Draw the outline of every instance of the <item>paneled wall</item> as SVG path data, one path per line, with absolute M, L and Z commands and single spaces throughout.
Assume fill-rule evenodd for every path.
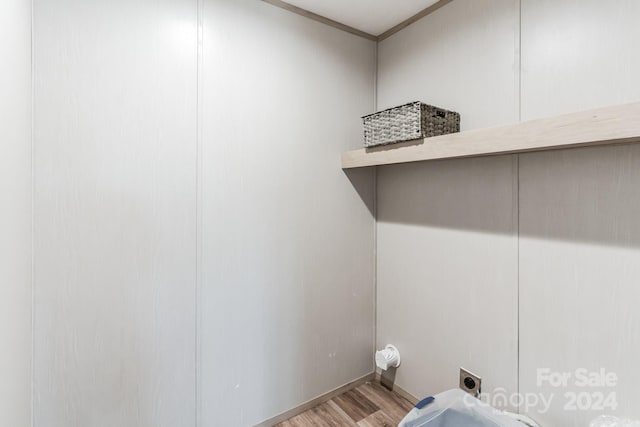
M 617 0 L 613 2 L 593 0 L 522 0 L 522 119 L 525 120 L 604 106 L 638 101 L 640 97 L 640 85 L 635 81 L 640 69 L 640 58 L 635 42 L 640 39 L 640 28 L 636 23 L 640 15 L 640 2 L 633 0 Z
M 377 319 L 374 315 L 374 177 L 371 171 L 341 172 L 338 154 L 359 144 L 360 116 L 374 109 L 375 44 L 254 0 L 70 1 L 34 0 L 34 153 L 31 161 L 30 3 L 10 0 L 0 8 L 0 55 L 12 59 L 0 74 L 0 142 L 0 232 L 0 320 L 0 374 L 0 425 L 29 426 L 32 358 L 34 426 L 98 426 L 253 425 L 370 372 L 375 322 L 378 344 L 395 343 L 404 355 L 396 383 L 418 396 L 457 386 L 457 368 L 462 365 L 484 376 L 485 391 L 555 394 L 550 411 L 528 410 L 546 426 L 582 426 L 602 411 L 564 411 L 565 392 L 585 389 L 537 387 L 537 368 L 565 371 L 605 369 L 617 373 L 617 413 L 640 419 L 633 389 L 640 376 L 632 361 L 640 348 L 633 302 L 639 298 L 637 200 L 640 154 L 635 146 L 612 147 L 383 167 L 378 169 Z M 461 112 L 465 130 L 640 99 L 635 79 L 640 67 L 634 44 L 640 10 L 635 1 L 456 0 L 379 44 L 377 97 L 380 109 L 419 98 Z M 31 192 L 34 196 L 34 349 L 31 345 Z
M 517 187 L 512 178 L 516 165 L 510 155 L 490 158 L 437 162 L 426 168 L 419 164 L 411 164 L 380 168 L 378 175 L 378 245 L 377 340 L 381 347 L 389 342 L 399 347 L 402 355 L 402 364 L 395 377 L 399 385 L 417 396 L 428 396 L 457 386 L 459 366 L 463 366 L 486 377 L 485 388 L 505 387 L 510 393 L 517 390 L 517 289 L 513 285 L 517 280 L 517 226 L 513 208 L 517 200 Z
M 34 1 L 35 188 L 35 236 L 34 418 L 36 426 L 251 426 L 372 372 L 374 317 L 374 174 L 370 171 L 346 174 L 339 169 L 339 153 L 358 144 L 361 116 L 374 108 L 375 44 L 254 0 L 83 1 Z M 28 227 L 31 217 L 26 204 L 24 220 Z M 32 197 L 25 181 L 25 202 Z M 28 362 L 29 346 L 20 355 Z
M 538 407 L 532 412 L 544 425 L 583 426 L 600 413 L 612 413 L 640 420 L 637 385 L 640 380 L 640 369 L 636 362 L 640 349 L 640 315 L 634 304 L 640 299 L 640 230 L 639 225 L 640 147 L 634 146 L 583 149 L 556 153 L 527 154 L 520 157 L 520 329 L 520 380 L 522 393 L 544 393 L 555 396 L 550 411 L 541 415 Z M 640 100 L 640 87 L 637 83 L 640 63 L 636 42 L 640 37 L 640 4 L 635 1 L 608 2 L 567 0 L 551 1 L 525 0 L 522 6 L 522 111 L 524 119 Z M 601 368 L 618 376 L 616 387 L 576 387 L 576 368 L 598 373 Z M 536 380 L 538 367 L 572 374 L 566 387 L 552 387 L 545 381 L 540 388 Z M 595 410 L 601 392 L 607 396 L 616 392 L 617 411 L 608 406 L 601 410 Z M 591 407 L 590 411 L 572 410 L 572 396 L 577 397 L 576 407 Z
M 458 111 L 462 116 L 462 130 L 479 128 L 515 122 L 518 118 L 518 95 L 519 79 L 517 53 L 519 46 L 519 0 L 455 0 L 449 4 L 379 43 L 378 82 L 378 108 L 388 108 L 412 100 L 427 100 L 435 105 Z
M 540 405 L 520 408 L 547 426 L 583 426 L 598 415 L 608 413 L 640 419 L 634 387 L 640 378 L 640 371 L 634 363 L 640 347 L 637 337 L 640 321 L 633 304 L 640 296 L 638 263 L 637 190 L 640 186 L 640 154 L 634 145 L 518 155 L 510 172 L 504 159 L 502 177 L 492 182 L 487 175 L 499 176 L 501 159 L 462 160 L 380 168 L 378 172 L 378 344 L 395 341 L 403 351 L 403 366 L 398 370 L 396 383 L 419 396 L 456 386 L 458 365 L 467 364 L 485 377 L 485 391 L 491 393 L 498 387 L 553 398 L 549 410 Z M 464 130 L 527 119 L 640 100 L 640 88 L 635 82 L 640 66 L 635 45 L 640 8 L 636 2 L 506 0 L 486 1 L 456 0 L 380 44 L 379 107 L 385 107 L 418 98 L 461 111 Z M 604 369 L 618 376 L 616 387 L 578 387 L 575 370 L 582 368 L 594 373 Z M 537 383 L 538 368 L 572 375 L 565 388 Z M 616 392 L 617 409 L 597 410 L 598 393 Z M 509 324 L 478 331 L 478 326 L 494 321 Z M 570 410 L 572 396 L 581 396 L 575 410 Z M 508 186 L 514 189 L 513 203 L 508 203 Z M 504 244 L 514 223 L 511 245 Z M 507 350 L 517 337 L 519 350 Z M 473 249 L 482 240 L 484 252 Z M 499 225 L 487 226 L 487 221 L 497 221 Z
M 195 426 L 196 388 L 196 206 L 197 2 L 174 0 L 62 1 L 36 0 L 34 6 L 35 126 L 35 385 L 34 418 L 37 427 L 126 427 Z
M 26 0 L 5 0 L 0 5 L 0 57 L 2 61 L 0 68 L 0 426 L 25 427 L 30 426 L 31 388 L 31 225 L 32 220 L 31 155 L 31 62 L 30 57 L 31 35 L 31 2 Z
M 375 44 L 255 0 L 206 0 L 203 7 L 202 122 L 202 204 L 200 324 L 201 348 L 200 406 L 203 426 L 252 426 L 372 371 L 374 316 L 373 307 L 374 261 L 373 170 L 346 174 L 339 168 L 339 152 L 358 146 L 361 125 L 359 117 L 373 109 Z
M 458 386 L 458 367 L 463 366 L 486 377 L 485 389 L 504 387 L 509 393 L 517 390 L 517 204 L 516 157 L 502 156 L 485 159 L 470 159 L 378 168 L 378 220 L 377 341 L 380 346 L 390 342 L 399 346 L 403 359 L 396 376 L 397 384 L 419 397 Z M 518 73 L 515 55 L 518 44 L 518 0 L 456 0 L 382 42 L 379 50 L 378 104 L 380 108 L 419 99 L 460 111 L 464 130 L 518 121 Z
M 640 200 L 637 195 L 640 182 L 640 146 L 633 145 L 550 153 L 531 154 L 521 157 L 520 182 L 520 319 L 520 377 L 522 393 L 543 393 L 553 399 L 549 412 L 538 406 L 529 412 L 544 425 L 585 426 L 600 413 L 612 413 L 640 419 L 640 410 L 637 404 L 637 385 L 640 381 L 640 370 L 637 365 L 640 348 L 640 317 L 636 305 L 640 295 L 638 284 L 640 277 Z M 598 373 L 603 369 L 618 376 L 615 386 L 580 386 L 579 368 Z M 539 369 L 570 374 L 566 386 L 559 387 L 548 381 L 538 382 Z M 618 402 L 617 411 L 608 403 Z M 605 410 L 596 410 L 599 401 Z M 616 394 L 612 400 L 605 399 L 612 393 Z M 588 412 L 574 409 L 591 408 Z

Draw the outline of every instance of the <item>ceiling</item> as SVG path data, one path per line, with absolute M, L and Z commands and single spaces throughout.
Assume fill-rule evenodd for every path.
M 298 7 L 360 30 L 372 35 L 377 36 L 435 3 L 439 0 L 284 0 L 288 3 Z

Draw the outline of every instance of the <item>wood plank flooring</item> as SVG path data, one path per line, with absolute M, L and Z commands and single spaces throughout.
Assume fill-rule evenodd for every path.
M 376 382 L 368 382 L 354 389 L 346 392 L 324 403 L 279 424 L 273 427 L 331 427 L 340 426 L 363 427 L 396 427 L 401 420 L 413 407 L 410 402 L 397 394 L 389 391 Z

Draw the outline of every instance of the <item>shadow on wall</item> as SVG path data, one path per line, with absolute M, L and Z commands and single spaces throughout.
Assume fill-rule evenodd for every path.
M 374 172 L 372 168 L 358 168 L 354 169 L 347 169 L 343 171 L 358 194 L 360 198 L 367 208 L 370 214 L 375 217 L 375 198 L 373 193 L 375 188 L 374 184 L 375 180 Z
M 392 223 L 467 230 L 491 233 L 512 234 L 518 229 L 514 213 L 517 187 L 517 159 L 513 156 L 492 157 L 450 160 L 392 165 L 380 167 L 378 171 L 378 221 L 382 223 Z
M 618 146 L 586 148 L 490 157 L 438 161 L 385 166 L 378 169 L 378 222 L 392 223 L 502 234 L 519 234 L 526 237 L 625 247 L 640 247 L 640 151 L 640 145 L 628 144 Z

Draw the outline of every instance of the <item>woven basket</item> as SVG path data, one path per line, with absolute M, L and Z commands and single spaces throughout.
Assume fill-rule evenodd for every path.
M 362 117 L 364 126 L 364 142 L 365 147 L 377 146 L 453 133 L 460 131 L 460 113 L 446 110 L 420 102 L 414 102 L 392 108 Z

